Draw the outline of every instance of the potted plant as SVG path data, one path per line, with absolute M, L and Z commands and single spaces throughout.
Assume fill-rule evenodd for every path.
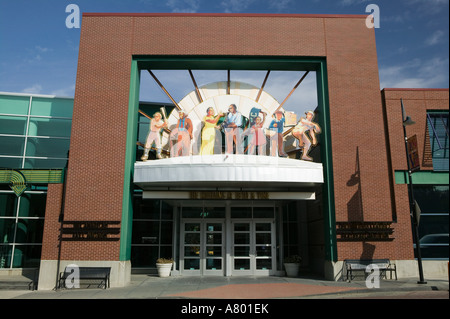
M 173 259 L 159 258 L 158 258 L 156 262 L 156 264 L 158 272 L 159 277 L 169 277 L 173 263 Z
M 286 275 L 289 277 L 298 277 L 299 271 L 300 266 L 302 259 L 299 255 L 291 255 L 293 256 L 286 257 L 284 260 L 284 264 L 286 271 Z

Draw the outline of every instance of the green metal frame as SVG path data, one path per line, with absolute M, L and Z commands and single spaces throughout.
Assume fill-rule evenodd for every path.
M 449 172 L 422 171 L 414 172 L 411 176 L 412 182 L 413 184 L 444 185 L 449 185 Z M 408 184 L 409 180 L 408 171 L 402 171 L 395 171 L 395 184 Z
M 120 251 L 120 260 L 125 261 L 131 259 L 131 236 L 133 209 L 132 205 L 134 164 L 136 159 L 135 151 L 137 135 L 139 99 L 140 70 L 173 70 L 177 69 L 186 70 L 262 70 L 285 71 L 315 71 L 317 80 L 318 104 L 318 110 L 321 115 L 319 121 L 322 129 L 321 140 L 321 155 L 324 168 L 324 221 L 325 247 L 325 260 L 332 261 L 337 261 L 337 249 L 336 245 L 334 188 L 332 164 L 329 104 L 326 59 L 321 57 L 263 56 L 146 56 L 133 56 L 131 64 L 130 87 L 128 118 L 124 183 Z

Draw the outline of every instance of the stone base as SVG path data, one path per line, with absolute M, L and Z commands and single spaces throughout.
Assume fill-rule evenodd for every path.
M 131 261 L 68 261 L 64 260 L 59 262 L 59 270 L 58 268 L 58 260 L 41 260 L 39 273 L 38 290 L 53 290 L 57 285 L 57 281 L 61 272 L 63 272 L 67 265 L 74 264 L 80 267 L 111 267 L 110 283 L 110 287 L 124 287 L 130 282 L 131 274 Z

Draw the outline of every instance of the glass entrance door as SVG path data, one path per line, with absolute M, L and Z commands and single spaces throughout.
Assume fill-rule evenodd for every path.
M 223 220 L 190 220 L 181 222 L 181 248 L 180 269 L 183 275 L 224 275 L 224 224 Z
M 275 269 L 275 229 L 273 220 L 234 220 L 232 223 L 232 275 L 272 275 Z

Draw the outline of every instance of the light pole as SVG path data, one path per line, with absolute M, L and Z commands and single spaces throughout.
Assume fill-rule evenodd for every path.
M 412 173 L 411 164 L 409 159 L 408 146 L 408 139 L 406 133 L 406 126 L 416 124 L 409 116 L 405 116 L 405 113 L 403 104 L 403 100 L 401 98 L 402 118 L 402 122 L 404 138 L 405 144 L 406 158 L 408 170 L 408 191 L 409 199 L 410 215 L 411 221 L 413 228 L 413 232 L 416 244 L 416 251 L 418 263 L 419 273 L 419 279 L 418 284 L 424 284 L 428 283 L 424 280 L 422 263 L 421 254 L 420 244 L 418 230 L 418 220 L 416 214 L 416 203 L 414 197 L 412 178 Z

